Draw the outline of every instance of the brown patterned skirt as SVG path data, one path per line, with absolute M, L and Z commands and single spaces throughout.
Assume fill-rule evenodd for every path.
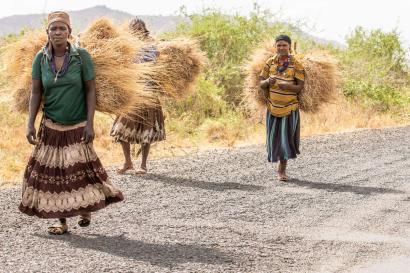
M 26 214 L 37 216 L 41 218 L 62 218 L 71 217 L 101 209 L 112 203 L 123 201 L 123 194 L 109 180 L 107 174 L 95 152 L 92 143 L 86 144 L 81 141 L 86 122 L 68 126 L 54 123 L 46 118 L 39 133 L 40 137 L 40 142 L 34 150 L 30 158 L 24 174 L 22 200 L 18 210 Z
M 139 115 L 134 115 L 129 118 L 122 116 L 117 117 L 114 123 L 110 134 L 117 142 L 120 141 L 127 142 L 133 144 L 144 144 L 156 142 L 161 141 L 166 139 L 165 127 L 164 122 L 164 116 L 162 108 L 159 104 L 157 107 L 148 108 Z

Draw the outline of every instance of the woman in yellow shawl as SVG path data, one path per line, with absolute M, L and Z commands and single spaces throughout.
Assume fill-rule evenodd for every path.
M 300 123 L 298 93 L 303 89 L 305 76 L 304 67 L 290 54 L 291 44 L 291 40 L 289 36 L 285 35 L 280 35 L 275 39 L 276 55 L 268 59 L 260 75 L 260 84 L 261 88 L 267 91 L 267 116 L 266 121 L 268 162 L 279 162 L 278 169 L 278 180 L 283 181 L 289 180 L 286 174 L 286 168 L 288 159 L 294 159 L 299 152 L 300 130 Z

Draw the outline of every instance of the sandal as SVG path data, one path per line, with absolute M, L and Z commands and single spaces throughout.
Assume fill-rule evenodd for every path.
M 91 213 L 87 214 L 85 214 L 80 216 L 80 220 L 78 221 L 78 225 L 81 227 L 88 227 L 90 225 L 91 221 Z
M 62 235 L 68 233 L 68 225 L 64 224 L 62 224 L 60 225 L 52 226 L 48 228 L 48 233 L 52 235 Z

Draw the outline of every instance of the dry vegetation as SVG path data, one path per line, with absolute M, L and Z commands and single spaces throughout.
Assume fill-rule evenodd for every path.
M 139 110 L 145 107 L 154 105 L 155 101 L 150 93 L 144 87 L 153 67 L 148 63 L 138 64 L 132 63 L 136 53 L 145 45 L 127 32 L 121 30 L 112 24 L 108 19 L 103 18 L 95 21 L 81 34 L 81 46 L 87 49 L 92 57 L 95 66 L 97 98 L 97 110 L 111 114 L 123 114 Z M 21 112 L 28 112 L 28 105 L 31 87 L 31 63 L 37 52 L 45 45 L 47 38 L 43 31 L 34 30 L 26 32 L 24 36 L 6 47 L 3 57 L 5 77 L 8 82 L 7 89 L 12 90 L 15 108 Z
M 8 83 L 8 89 L 13 91 L 13 105 L 16 110 L 22 112 L 28 112 L 28 108 L 31 88 L 31 79 L 32 61 L 39 50 L 44 46 L 47 41 L 47 37 L 45 31 L 34 30 L 25 33 L 23 37 L 12 43 L 9 43 L 6 47 L 2 57 L 4 69 L 2 69 L 2 75 Z M 26 41 L 32 41 L 29 43 Z
M 156 83 L 157 91 L 162 92 L 176 99 L 180 99 L 186 97 L 193 91 L 197 77 L 202 71 L 206 62 L 205 54 L 200 50 L 198 42 L 196 40 L 187 38 L 177 39 L 167 41 L 163 41 L 158 43 L 159 56 L 154 66 L 154 70 L 152 74 L 152 80 Z

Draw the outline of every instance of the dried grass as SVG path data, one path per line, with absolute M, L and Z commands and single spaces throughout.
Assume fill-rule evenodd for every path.
M 140 40 L 133 38 L 131 34 L 126 31 L 114 26 L 112 22 L 106 18 L 100 18 L 92 23 L 85 32 L 81 34 L 80 42 L 82 47 L 86 48 L 91 55 L 95 66 L 96 76 L 97 104 L 97 110 L 106 113 L 118 115 L 136 113 L 147 107 L 151 107 L 155 106 L 155 100 L 152 96 L 152 92 L 148 92 L 145 87 L 145 83 L 152 72 L 152 64 L 146 63 L 137 64 L 133 62 L 136 52 L 139 52 L 144 45 Z
M 306 75 L 304 88 L 299 95 L 300 109 L 306 112 L 310 112 L 314 113 L 318 111 L 321 106 L 335 99 L 337 93 L 337 89 L 339 76 L 337 70 L 337 63 L 334 57 L 333 57 L 324 51 L 313 51 L 303 56 L 303 55 L 298 56 L 300 61 L 304 67 Z
M 321 106 L 333 100 L 337 93 L 338 77 L 337 64 L 335 59 L 324 51 L 313 51 L 304 55 L 298 54 L 294 57 L 304 66 L 306 74 L 305 85 L 299 96 L 300 110 L 307 112 L 317 112 Z M 275 49 L 270 42 L 265 42 L 261 48 L 257 49 L 251 57 L 249 62 L 245 66 L 245 71 L 246 75 L 244 91 L 245 95 L 245 100 L 250 107 L 259 111 L 266 110 L 266 98 L 263 91 L 259 88 L 259 75 L 268 59 L 276 54 Z
M 91 45 L 95 44 L 95 41 L 99 41 L 111 39 L 116 38 L 124 34 L 125 31 L 115 26 L 110 19 L 104 17 L 94 20 L 81 35 L 81 42 L 83 47 L 86 44 Z
M 301 135 L 305 137 L 313 135 L 350 131 L 365 128 L 382 128 L 386 127 L 408 125 L 410 121 L 410 118 L 401 117 L 392 113 L 375 113 L 373 110 L 365 108 L 359 104 L 353 102 L 349 102 L 341 95 L 336 95 L 334 101 L 322 106 L 316 113 L 308 112 L 301 116 Z
M 259 77 L 262 70 L 268 59 L 276 54 L 275 48 L 272 46 L 272 42 L 271 41 L 265 42 L 261 48 L 256 49 L 252 56 L 251 55 L 250 60 L 244 67 L 245 73 L 246 75 L 244 89 L 244 95 L 245 101 L 252 109 L 262 111 L 266 111 L 267 99 L 260 87 L 260 82 Z
M 31 80 L 32 62 L 35 56 L 38 52 L 47 42 L 47 36 L 45 31 L 35 30 L 31 31 L 28 31 L 18 40 L 6 46 L 2 57 L 2 61 L 4 65 L 4 70 L 2 73 L 7 81 L 7 89 L 14 94 L 13 95 L 14 108 L 20 112 L 27 112 L 28 110 L 31 87 Z
M 96 82 L 97 110 L 105 113 L 118 115 L 123 114 L 135 113 L 147 107 L 155 107 L 156 101 L 152 96 L 152 92 L 148 92 L 144 86 L 149 76 L 152 72 L 152 64 L 147 63 L 141 64 L 132 63 L 136 53 L 144 46 L 142 42 L 133 38 L 129 33 L 114 26 L 109 19 L 102 18 L 93 22 L 81 35 L 80 42 L 82 47 L 86 48 L 92 57 L 95 66 Z M 37 52 L 46 44 L 47 38 L 45 33 L 36 30 L 29 32 L 16 42 L 9 45 L 4 55 L 5 70 L 10 81 L 9 89 L 14 90 L 14 96 L 15 108 L 21 112 L 27 112 L 31 89 L 31 69 L 32 61 Z
M 193 90 L 197 78 L 203 69 L 207 60 L 204 53 L 200 49 L 198 42 L 196 40 L 185 38 L 180 38 L 172 40 L 161 42 L 157 44 L 160 53 L 151 76 L 153 81 L 157 83 L 156 91 L 161 92 L 176 99 L 180 99 L 189 95 Z

